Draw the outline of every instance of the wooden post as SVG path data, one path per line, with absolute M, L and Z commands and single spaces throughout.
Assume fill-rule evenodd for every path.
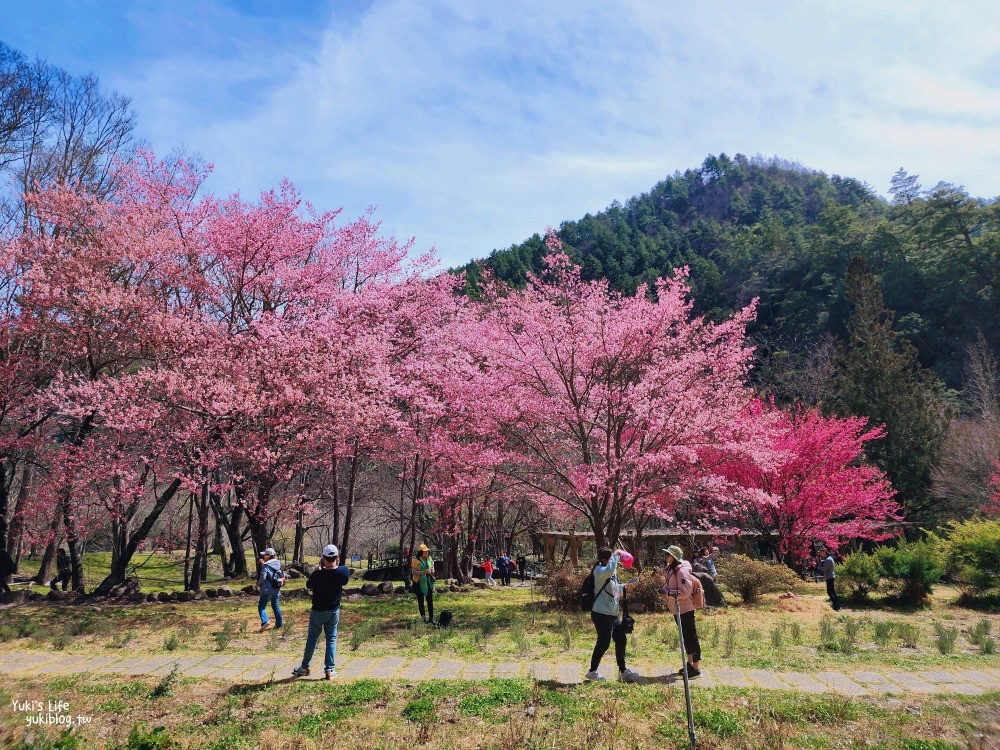
M 578 567 L 578 545 L 579 543 L 575 535 L 571 533 L 569 539 L 571 563 L 574 567 Z

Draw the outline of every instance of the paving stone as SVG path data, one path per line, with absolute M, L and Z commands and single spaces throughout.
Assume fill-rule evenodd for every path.
M 870 691 L 888 694 L 895 694 L 905 692 L 903 687 L 891 681 L 883 675 L 874 672 L 866 671 L 851 672 L 850 677 Z
M 807 674 L 796 672 L 777 672 L 777 676 L 785 682 L 792 686 L 793 689 L 800 692 L 818 694 L 827 692 L 828 688 L 811 676 Z
M 205 659 L 203 655 L 196 657 L 173 657 L 165 664 L 156 668 L 150 672 L 150 676 L 163 676 L 168 674 L 173 670 L 173 666 L 176 664 L 180 673 L 187 675 L 187 670 L 195 666 Z
M 133 667 L 143 663 L 145 659 L 140 657 L 127 659 L 102 666 L 95 669 L 88 669 L 91 671 L 103 674 L 118 674 L 125 673 Z
M 996 678 L 990 675 L 984 670 L 963 669 L 956 672 L 957 676 L 969 683 L 971 683 L 993 690 L 1000 689 L 1000 678 Z
M 146 659 L 134 666 L 125 670 L 124 673 L 130 676 L 151 675 L 158 669 L 171 663 L 173 657 L 163 656 Z
M 367 676 L 375 678 L 388 678 L 393 677 L 399 668 L 404 664 L 406 660 L 400 657 L 383 657 L 376 662 L 369 670 Z
M 244 671 L 242 668 L 224 667 L 216 669 L 208 675 L 206 675 L 212 679 L 229 680 L 234 680 L 241 677 Z
M 734 669 L 717 669 L 712 671 L 714 679 L 721 685 L 731 687 L 751 687 L 754 685 L 747 678 L 742 671 Z
M 468 663 L 464 665 L 463 673 L 463 677 L 471 679 L 489 677 L 493 667 L 493 664 L 489 663 Z
M 88 660 L 86 656 L 65 656 L 33 667 L 33 671 L 42 674 L 71 673 L 79 673 L 78 665 Z
M 202 663 L 184 670 L 183 674 L 187 677 L 206 677 L 223 668 L 224 667 L 208 665 Z
M 230 664 L 233 660 L 237 658 L 235 655 L 217 655 L 204 659 L 201 666 L 210 666 L 221 667 Z
M 427 676 L 428 679 L 453 679 L 459 677 L 464 665 L 461 661 L 447 660 L 439 660 L 431 671 Z
M 789 686 L 783 682 L 773 673 L 767 670 L 753 669 L 748 669 L 746 674 L 753 682 L 762 687 L 770 689 L 789 689 Z
M 580 684 L 583 680 L 583 671 L 580 666 L 574 665 L 563 665 L 555 667 L 555 680 L 560 683 L 565 684 Z
M 95 657 L 91 658 L 75 666 L 80 672 L 93 672 L 112 664 L 122 661 L 123 657 L 119 656 L 104 656 L 100 657 Z
M 58 655 L 53 653 L 40 653 L 36 652 L 23 655 L 22 657 L 18 659 L 17 664 L 22 665 L 25 667 L 32 667 L 52 661 L 58 658 Z
M 534 679 L 541 681 L 552 679 L 552 666 L 549 664 L 541 662 L 535 662 L 528 665 L 528 675 Z
M 261 661 L 261 656 L 237 656 L 225 666 L 232 668 L 244 668 L 244 669 L 255 666 Z
M 337 664 L 336 669 L 341 677 L 347 679 L 359 677 L 367 670 L 376 663 L 376 659 L 366 658 L 355 658 L 342 665 Z
M 843 694 L 851 696 L 858 696 L 867 695 L 868 691 L 850 679 L 844 674 L 840 672 L 821 672 L 815 676 L 820 681 L 828 685 L 836 691 Z
M 421 658 L 411 660 L 401 671 L 398 676 L 399 678 L 413 680 L 420 680 L 425 679 L 434 665 L 434 661 L 430 659 Z
M 898 683 L 908 691 L 928 694 L 942 692 L 938 687 L 912 673 L 907 673 L 885 669 L 884 674 L 892 680 Z
M 520 677 L 522 670 L 522 664 L 508 662 L 506 663 L 499 663 L 494 666 L 492 673 L 494 677 Z

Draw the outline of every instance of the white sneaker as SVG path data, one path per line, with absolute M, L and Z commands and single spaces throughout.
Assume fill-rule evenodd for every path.
M 598 670 L 589 670 L 585 676 L 585 680 L 590 681 L 606 681 L 606 678 L 600 674 Z
M 619 673 L 619 682 L 631 683 L 638 682 L 641 677 L 639 673 L 629 669 L 625 669 Z

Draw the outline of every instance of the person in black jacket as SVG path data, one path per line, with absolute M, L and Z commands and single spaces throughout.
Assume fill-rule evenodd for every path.
M 295 677 L 308 676 L 310 672 L 310 664 L 321 632 L 326 632 L 326 646 L 324 664 L 325 679 L 331 679 L 337 675 L 335 670 L 336 656 L 336 646 L 340 607 L 344 587 L 352 574 L 352 570 L 339 564 L 339 551 L 336 545 L 330 544 L 323 549 L 320 565 L 308 578 L 306 588 L 311 592 L 312 600 L 306 645 L 301 665 L 291 671 Z
M 16 565 L 10 555 L 4 547 L 0 546 L 0 588 L 5 592 L 10 592 L 11 590 L 7 579 L 16 572 Z
M 71 567 L 69 558 L 65 550 L 61 546 L 57 550 L 56 566 L 57 568 L 57 575 L 50 583 L 50 587 L 53 591 L 57 589 L 56 584 L 61 582 L 62 591 L 66 591 L 68 585 L 71 580 Z

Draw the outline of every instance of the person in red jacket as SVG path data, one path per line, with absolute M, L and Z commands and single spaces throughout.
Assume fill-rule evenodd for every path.
M 493 573 L 493 565 L 489 556 L 486 556 L 482 565 L 484 571 L 487 587 L 496 585 L 492 575 Z

